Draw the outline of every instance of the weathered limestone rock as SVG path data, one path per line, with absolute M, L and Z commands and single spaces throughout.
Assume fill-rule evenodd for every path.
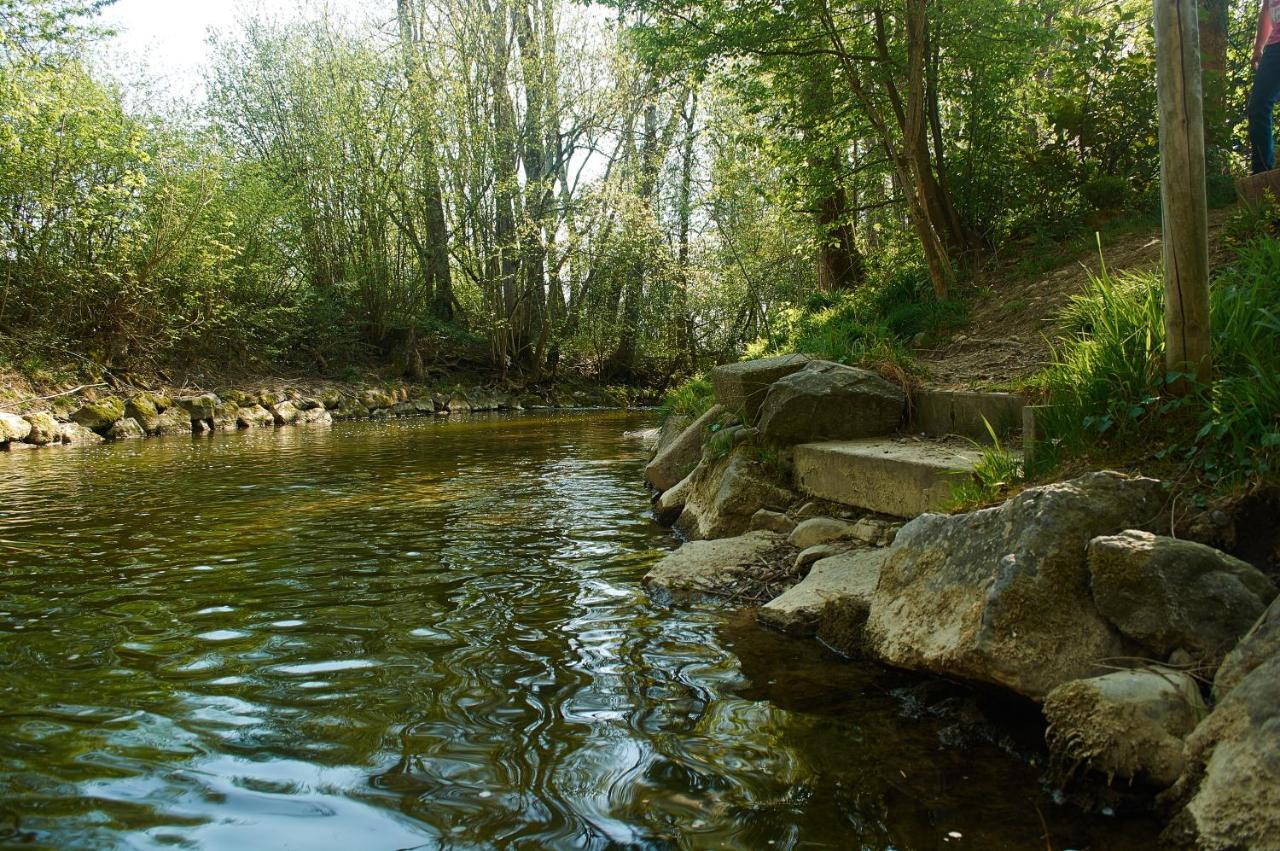
M 192 421 L 188 412 L 180 406 L 175 405 L 159 415 L 156 421 L 156 426 L 152 433 L 158 435 L 192 434 Z
M 1130 648 L 1096 609 L 1090 592 L 1086 550 L 1092 538 L 1126 529 L 1163 528 L 1165 499 L 1161 482 L 1103 472 L 1027 490 L 1000 506 L 957 516 L 923 515 L 901 528 L 883 569 L 867 629 L 874 652 L 889 664 L 993 682 L 1039 700 L 1060 683 L 1104 673 L 1103 661 L 1125 655 Z
M 852 532 L 854 539 L 872 546 L 887 546 L 893 543 L 898 531 L 902 527 L 902 523 L 869 516 L 860 519 L 855 523 Z
M 160 406 L 153 394 L 143 393 L 130 398 L 126 403 L 124 409 L 124 417 L 134 419 L 146 432 L 154 432 L 160 415 L 168 406 Z
M 95 432 L 77 423 L 60 423 L 60 438 L 62 443 L 68 445 L 93 445 L 103 443 L 105 438 Z
M 344 398 L 341 392 L 335 388 L 329 388 L 320 393 L 319 400 L 327 410 L 334 411 L 340 407 Z
M 677 527 L 691 539 L 728 537 L 741 534 L 749 528 L 752 515 L 763 507 L 783 511 L 793 499 L 792 494 L 769 477 L 748 447 L 739 447 L 724 459 L 700 464 L 690 477 L 689 493 Z
M 71 415 L 71 420 L 87 428 L 100 432 L 105 432 L 113 423 L 124 415 L 124 405 L 118 398 L 108 397 L 95 401 L 86 402 Z
M 221 401 L 214 393 L 207 393 L 196 396 L 176 399 L 174 403 L 188 413 L 191 422 L 211 420 L 215 415 L 216 410 Z
M 696 541 L 688 542 L 656 564 L 644 578 L 643 584 L 652 598 L 665 602 L 687 603 L 709 597 L 753 597 L 775 580 L 774 575 L 790 561 L 792 551 L 781 536 L 767 532 L 751 532 L 741 536 L 711 541 Z
M 833 600 L 840 599 L 859 608 L 864 622 L 869 612 L 882 565 L 887 555 L 883 549 L 856 549 L 843 554 L 818 560 L 802 581 L 762 607 L 758 613 L 759 622 L 784 632 L 807 636 L 817 633 L 822 614 Z
M 719 366 L 713 369 L 711 376 L 717 402 L 725 409 L 741 415 L 746 423 L 753 424 L 770 387 L 774 382 L 803 368 L 810 360 L 804 355 L 792 354 Z
M 1195 681 L 1187 674 L 1166 669 L 1121 670 L 1106 675 L 1064 683 L 1049 692 L 1042 709 L 1049 724 L 1045 738 L 1054 755 L 1072 765 L 1083 764 L 1114 779 L 1145 781 L 1164 789 L 1173 784 L 1184 771 L 1183 742 L 1207 712 Z
M 8 412 L 0 412 L 0 443 L 17 442 L 24 441 L 32 431 L 32 424 L 22 417 Z
M 388 409 L 394 406 L 398 400 L 395 396 L 386 391 L 373 388 L 369 388 L 359 393 L 358 402 L 369 411 Z
M 813 564 L 821 560 L 845 554 L 853 545 L 844 541 L 844 543 L 827 543 L 811 546 L 799 552 L 793 564 L 793 571 L 798 577 L 806 574 Z
M 1219 702 L 1250 673 L 1269 659 L 1280 656 L 1280 598 L 1276 598 L 1219 666 L 1214 681 L 1214 696 Z
M 785 535 L 790 535 L 798 525 L 784 513 L 767 509 L 761 509 L 752 515 L 749 528 L 754 531 L 770 531 Z
M 1161 838 L 1166 846 L 1222 851 L 1253 849 L 1272 851 L 1280 847 L 1280 654 L 1274 651 L 1240 679 L 1186 740 L 1187 769 L 1170 794 L 1174 799 L 1187 802 Z
M 1276 596 L 1275 586 L 1259 571 L 1247 563 L 1205 545 L 1131 530 L 1118 535 L 1095 538 L 1088 547 L 1088 561 L 1094 600 L 1100 613 L 1125 635 L 1162 660 L 1178 649 L 1186 650 L 1196 661 L 1216 665 L 1249 629 Z
M 61 430 L 60 425 L 52 415 L 46 412 L 25 414 L 22 418 L 29 426 L 29 432 L 23 439 L 27 442 L 38 446 L 42 446 L 61 442 Z M 0 433 L 10 433 L 10 429 L 3 423 L 7 415 L 2 415 L 0 419 Z
M 900 388 L 870 371 L 824 361 L 812 361 L 800 370 L 777 380 L 769 389 L 760 408 L 758 424 L 762 434 L 767 440 L 785 444 L 854 439 L 887 435 L 897 430 L 906 414 L 906 396 Z
M 216 407 L 214 415 L 211 422 L 214 429 L 226 431 L 234 431 L 239 428 L 238 417 L 240 408 L 236 402 L 224 401 Z
M 238 406 L 246 406 L 258 403 L 256 397 L 251 396 L 247 393 L 236 389 L 227 389 L 219 392 L 219 396 L 224 403 L 232 403 Z
M 657 491 L 664 491 L 676 485 L 693 471 L 701 459 L 704 430 L 725 410 L 718 406 L 713 406 L 657 452 L 645 469 L 645 478 Z
M 665 449 L 691 425 L 693 421 L 692 417 L 680 414 L 671 414 L 659 427 L 656 440 L 650 448 L 650 461 Z
M 327 426 L 332 425 L 333 420 L 329 411 L 323 405 L 317 404 L 315 406 L 298 411 L 295 421 L 296 425 L 318 425 Z
M 269 409 L 277 426 L 285 426 L 294 424 L 298 420 L 299 412 L 295 405 L 290 401 L 285 401 L 277 404 Z
M 144 438 L 146 433 L 142 426 L 133 418 L 125 417 L 113 424 L 107 433 L 107 438 L 113 441 Z
M 855 540 L 855 524 L 846 521 L 828 517 L 816 517 L 802 521 L 790 534 L 789 542 L 798 549 L 803 550 L 813 546 L 840 541 Z
M 369 416 L 369 410 L 354 399 L 344 397 L 337 408 L 333 412 L 334 419 L 362 419 Z
M 684 509 L 689 493 L 691 477 L 687 477 L 673 487 L 661 493 L 655 503 L 655 515 L 659 522 L 670 525 L 675 523 Z
M 271 412 L 259 404 L 254 404 L 249 406 L 241 407 L 237 410 L 237 425 L 241 428 L 268 427 L 274 425 L 274 417 Z

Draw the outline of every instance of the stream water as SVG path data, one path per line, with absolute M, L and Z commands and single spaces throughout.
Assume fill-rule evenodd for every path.
M 1153 825 L 1056 806 L 1016 741 L 1001 740 L 962 692 L 832 656 L 817 645 L 762 632 L 745 615 L 655 608 L 639 589 L 641 575 L 675 541 L 649 519 L 641 478 L 643 451 L 620 435 L 648 423 L 643 415 L 597 413 L 362 423 L 0 455 L 0 846 L 79 848 L 323 849 L 940 848 L 1144 848 Z

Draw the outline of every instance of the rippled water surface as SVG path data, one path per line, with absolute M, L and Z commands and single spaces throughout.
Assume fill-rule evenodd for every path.
M 445 422 L 421 420 L 151 441 L 0 456 L 0 844 L 58 848 L 361 849 L 454 848 L 1044 848 L 1046 827 L 1055 847 L 1142 848 L 1149 829 L 1056 806 L 1040 789 L 1037 770 L 969 730 L 951 695 L 756 629 L 745 616 L 655 609 L 638 588 L 646 567 L 674 542 L 648 518 L 640 448 L 620 436 L 647 423 L 642 415 L 562 414 Z

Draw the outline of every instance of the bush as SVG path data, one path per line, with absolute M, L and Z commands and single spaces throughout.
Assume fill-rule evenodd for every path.
M 1089 180 L 1082 186 L 1081 191 L 1084 198 L 1092 207 L 1098 210 L 1119 210 L 1125 206 L 1129 190 L 1127 182 L 1124 178 L 1112 175 L 1102 175 Z

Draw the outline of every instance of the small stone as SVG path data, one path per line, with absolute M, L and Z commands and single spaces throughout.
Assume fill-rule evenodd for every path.
M 818 517 L 802 521 L 790 534 L 790 543 L 797 548 L 802 550 L 815 545 L 856 539 L 855 524 L 828 517 Z
M 751 516 L 751 530 L 771 531 L 781 534 L 788 535 L 795 529 L 797 524 L 784 513 L 767 509 L 761 509 Z

